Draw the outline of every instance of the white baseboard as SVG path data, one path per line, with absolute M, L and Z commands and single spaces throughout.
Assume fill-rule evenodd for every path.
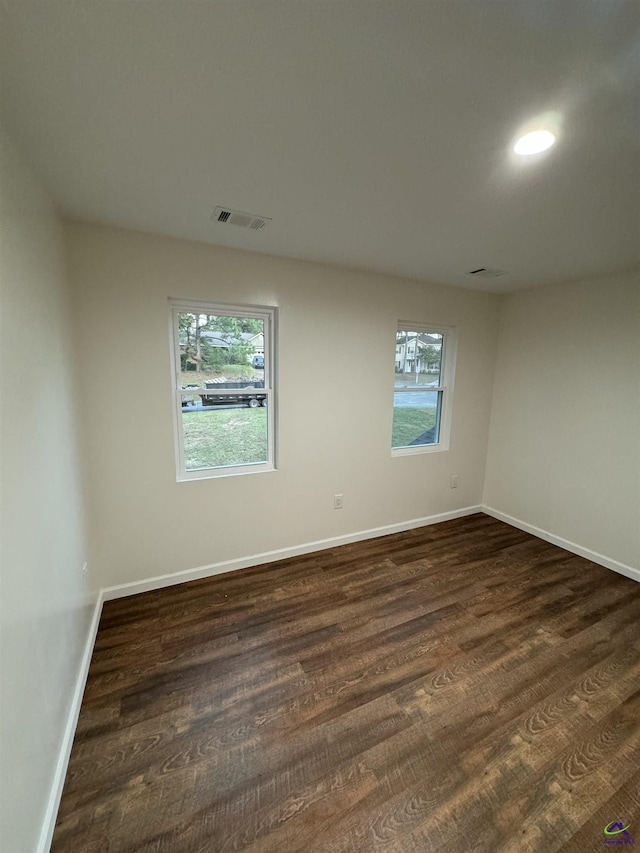
M 49 853 L 50 849 L 71 751 L 79 715 L 85 686 L 97 633 L 104 598 L 99 592 L 88 632 L 71 703 L 48 802 L 37 848 L 37 853 Z
M 348 534 L 231 560 L 221 562 L 106 588 L 101 591 L 104 601 L 144 592 L 262 564 L 369 539 L 387 535 L 462 517 L 482 511 L 481 506 L 472 506 L 448 512 Z
M 483 506 L 479 509 L 486 514 L 553 544 L 636 581 L 640 582 L 640 570 L 593 551 L 576 543 L 515 518 L 491 507 Z

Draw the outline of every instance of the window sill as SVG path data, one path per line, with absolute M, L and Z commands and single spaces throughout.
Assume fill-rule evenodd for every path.
M 260 464 L 241 466 L 231 466 L 218 468 L 200 469 L 182 473 L 177 476 L 177 482 L 188 482 L 196 480 L 225 478 L 239 476 L 272 472 L 276 470 L 275 466 L 270 463 L 258 463 Z
M 441 442 L 437 444 L 429 445 L 419 445 L 411 447 L 393 448 L 391 452 L 391 457 L 397 457 L 419 455 L 439 452 L 448 451 L 449 447 Z

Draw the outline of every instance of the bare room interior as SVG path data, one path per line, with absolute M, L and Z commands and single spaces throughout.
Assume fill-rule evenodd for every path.
M 5 0 L 0 5 L 1 562 L 0 847 L 3 853 L 296 853 L 588 851 L 640 842 L 640 8 L 624 0 Z

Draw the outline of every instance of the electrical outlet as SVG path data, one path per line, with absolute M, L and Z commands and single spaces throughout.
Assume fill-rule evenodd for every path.
M 82 572 L 83 576 L 87 577 L 88 575 L 88 562 L 85 561 L 82 567 Z
M 450 485 L 451 489 L 453 489 L 457 488 L 458 484 L 458 475 L 457 474 L 451 476 L 451 480 Z
M 342 509 L 343 507 L 343 495 L 341 494 L 337 494 L 335 495 L 334 496 L 334 509 Z

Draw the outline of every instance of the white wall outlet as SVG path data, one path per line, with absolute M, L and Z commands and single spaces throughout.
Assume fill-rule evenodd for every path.
M 88 562 L 85 561 L 82 567 L 82 575 L 86 577 L 88 576 L 88 571 L 89 573 L 88 566 Z
M 458 484 L 458 475 L 451 475 L 450 488 L 453 489 L 457 488 Z
M 342 509 L 343 507 L 343 494 L 338 494 L 334 495 L 334 509 Z

